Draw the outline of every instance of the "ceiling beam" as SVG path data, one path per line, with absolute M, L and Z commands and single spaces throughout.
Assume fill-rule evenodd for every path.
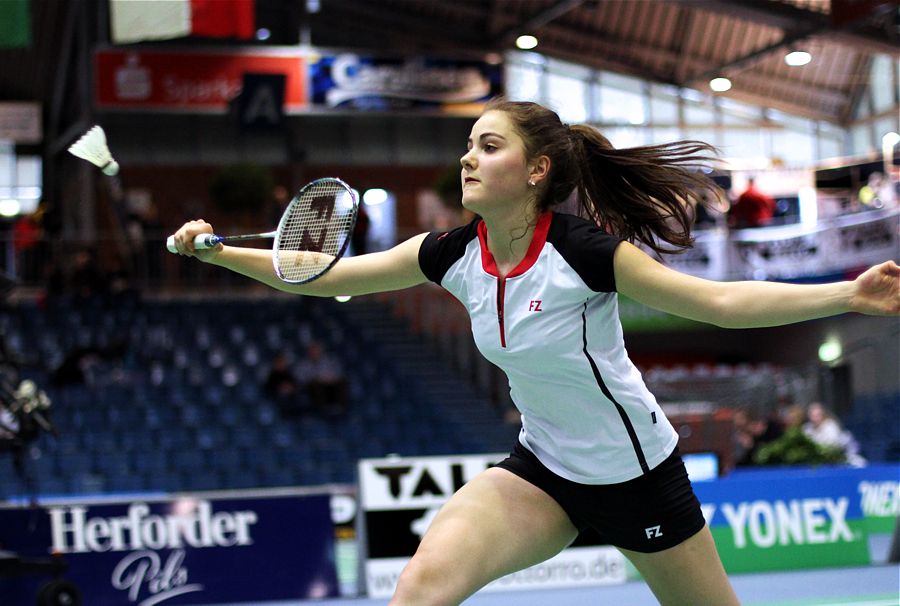
M 788 33 L 787 31 L 782 39 L 774 43 L 730 60 L 716 65 L 701 73 L 688 75 L 684 79 L 684 83 L 695 82 L 704 82 L 714 77 L 724 75 L 729 71 L 743 69 L 765 58 L 772 53 L 795 44 L 821 31 L 817 29 L 800 30 Z
M 498 42 L 501 47 L 505 47 L 512 43 L 518 35 L 528 33 L 534 32 L 550 23 L 558 18 L 583 4 L 585 0 L 559 0 L 559 1 L 523 22 L 514 25 L 508 28 L 498 36 Z
M 599 56 L 604 60 L 608 60 L 623 48 L 630 49 L 626 56 L 634 57 L 635 61 L 615 61 L 619 65 L 630 65 L 629 74 L 642 75 L 659 82 L 679 86 L 686 86 L 685 82 L 676 80 L 671 73 L 651 72 L 642 57 L 653 57 L 666 64 L 671 65 L 682 62 L 686 70 L 700 72 L 712 70 L 711 61 L 707 58 L 680 53 L 668 47 L 654 46 L 645 42 L 633 41 L 578 29 L 573 26 L 552 25 L 545 28 L 547 42 L 541 45 L 541 52 L 558 55 L 564 51 L 571 57 L 576 57 L 579 62 L 585 63 Z M 846 98 L 847 94 L 843 89 L 827 88 L 820 85 L 806 84 L 791 79 L 783 86 L 803 90 L 816 91 L 823 95 L 835 98 Z M 755 81 L 772 80 L 766 76 L 754 75 Z M 578 51 L 565 51 L 567 47 L 579 47 Z M 557 40 L 564 41 L 558 46 L 553 43 Z
M 677 58 L 673 66 L 674 81 L 685 81 L 687 71 L 685 58 L 686 54 L 685 49 L 689 40 L 691 40 L 695 34 L 693 27 L 695 20 L 695 12 L 682 7 L 677 10 L 676 24 L 673 31 L 680 32 L 672 47 L 672 51 L 676 54 Z
M 755 0 L 673 0 L 684 5 L 703 11 L 717 13 L 741 20 L 748 21 L 784 30 L 793 30 L 810 27 L 824 29 L 830 26 L 830 20 L 827 14 L 803 9 L 786 3 Z
M 727 16 L 789 31 L 812 30 L 817 35 L 829 35 L 829 42 L 839 42 L 851 47 L 889 54 L 895 54 L 900 50 L 896 24 L 890 16 L 898 11 L 896 0 L 854 0 L 848 5 L 846 0 L 842 0 L 839 5 L 849 7 L 840 18 L 820 12 L 808 10 L 782 2 L 751 0 L 672 0 L 696 9 L 722 14 Z M 885 16 L 885 27 L 873 26 L 872 21 Z M 832 0 L 834 6 L 839 0 Z

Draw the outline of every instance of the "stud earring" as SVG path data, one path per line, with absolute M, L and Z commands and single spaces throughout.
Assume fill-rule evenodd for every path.
M 534 186 L 536 185 L 533 179 L 532 179 L 528 181 L 529 186 L 535 187 Z

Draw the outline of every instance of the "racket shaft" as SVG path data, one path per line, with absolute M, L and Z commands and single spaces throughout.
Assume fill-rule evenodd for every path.
M 273 231 L 271 232 L 259 233 L 255 234 L 226 236 L 220 236 L 212 234 L 201 234 L 195 237 L 194 243 L 195 249 L 203 249 L 212 248 L 221 243 L 226 243 L 233 242 L 256 239 L 270 239 L 275 237 L 277 232 Z

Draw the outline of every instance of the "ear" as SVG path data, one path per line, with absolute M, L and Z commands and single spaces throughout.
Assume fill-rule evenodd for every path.
M 548 156 L 542 155 L 535 160 L 529 163 L 528 167 L 529 171 L 528 175 L 530 180 L 534 181 L 537 186 L 542 180 L 546 179 L 549 173 L 551 162 Z

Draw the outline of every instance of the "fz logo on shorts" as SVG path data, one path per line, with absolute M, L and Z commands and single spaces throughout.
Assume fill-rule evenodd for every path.
M 645 529 L 645 533 L 648 539 L 658 538 L 664 535 L 661 531 L 661 526 L 657 525 L 658 526 L 653 526 Z

